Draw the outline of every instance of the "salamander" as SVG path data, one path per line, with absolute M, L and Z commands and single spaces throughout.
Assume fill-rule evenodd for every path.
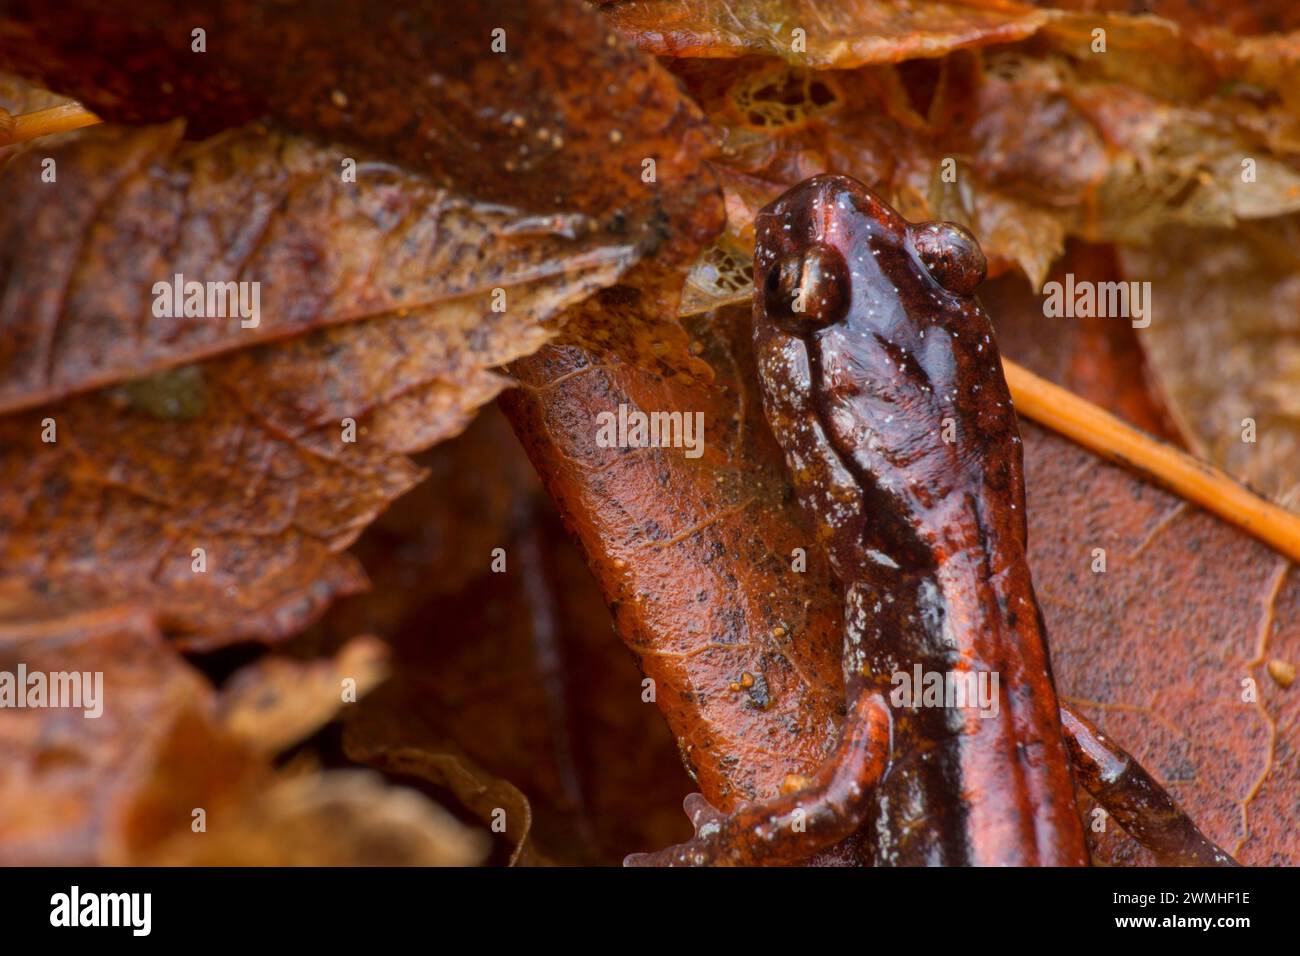
M 685 801 L 697 835 L 685 844 L 627 858 L 628 865 L 795 864 L 859 831 L 874 865 L 1085 865 L 1088 861 L 1069 760 L 1082 761 L 1082 781 L 1133 820 L 1141 816 L 1178 861 L 1231 862 L 1123 752 L 1066 711 L 1064 728 L 1051 670 L 1045 628 L 1029 571 L 1021 437 L 990 322 L 974 294 L 986 274 L 985 256 L 969 231 L 949 222 L 910 223 L 864 185 L 848 177 L 822 174 L 795 186 L 761 210 L 755 222 L 753 342 L 765 416 L 783 452 L 795 491 L 843 588 L 846 715 L 835 749 L 813 777 L 796 790 L 721 815 L 699 794 Z
M 972 294 L 986 272 L 983 254 L 968 231 L 946 223 L 910 224 L 863 185 L 846 177 L 825 175 L 798 184 L 763 209 L 756 218 L 754 343 L 766 417 L 783 451 L 800 501 L 812 518 L 845 593 L 843 663 L 848 713 L 838 746 L 808 788 L 739 810 L 739 824 L 696 802 L 693 815 L 704 836 L 682 846 L 677 863 L 796 863 L 864 826 L 876 864 L 1076 864 L 1087 860 L 1062 739 L 1041 621 L 1025 561 L 1026 528 L 1019 433 L 988 320 Z M 982 718 L 978 708 L 896 706 L 894 674 L 914 675 L 919 663 L 922 674 L 997 673 L 998 714 Z

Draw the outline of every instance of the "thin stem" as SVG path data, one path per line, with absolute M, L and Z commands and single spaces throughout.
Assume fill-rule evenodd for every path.
M 1300 562 L 1300 516 L 1260 497 L 1220 470 L 1134 428 L 1099 407 L 1074 394 L 1039 377 L 1011 361 L 1003 359 L 1004 372 L 1017 412 L 1116 463 L 1137 471 L 1193 503 L 1247 531 L 1292 560 Z
M 6 111 L 0 109 L 0 147 L 6 146 L 51 134 L 64 132 L 100 123 L 100 119 L 77 103 L 68 103 L 60 106 L 14 116 Z

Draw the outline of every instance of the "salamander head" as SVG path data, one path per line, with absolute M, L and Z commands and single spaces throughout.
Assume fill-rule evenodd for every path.
M 766 316 L 788 333 L 806 336 L 849 317 L 882 312 L 878 289 L 886 288 L 899 296 L 923 296 L 941 307 L 970 297 L 986 275 L 986 260 L 973 236 L 962 226 L 945 222 L 909 223 L 867 187 L 845 176 L 821 175 L 795 186 L 759 213 L 756 222 L 755 286 L 760 290 Z
M 798 184 L 762 210 L 756 219 L 755 285 L 755 347 L 767 414 L 811 512 L 840 515 L 830 551 L 838 569 L 852 567 L 864 547 L 892 556 L 898 565 L 923 563 L 940 512 L 965 508 L 968 495 L 1016 495 L 1019 454 L 1017 427 L 989 322 L 973 294 L 985 275 L 986 261 L 974 237 L 963 227 L 945 222 L 910 223 L 867 187 L 847 177 L 824 174 Z

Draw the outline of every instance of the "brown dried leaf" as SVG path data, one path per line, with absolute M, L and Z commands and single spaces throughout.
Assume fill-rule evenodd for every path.
M 488 773 L 466 757 L 455 752 L 454 745 L 443 744 L 433 748 L 394 746 L 379 742 L 382 738 L 363 724 L 350 723 L 345 738 L 345 750 L 350 758 L 373 766 L 388 774 L 427 782 L 452 793 L 459 802 L 495 832 L 503 833 L 512 847 L 508 860 L 510 865 L 541 865 L 547 861 L 536 852 L 529 839 L 532 823 L 532 811 L 527 797 L 512 784 Z
M 518 365 L 525 387 L 503 398 L 517 430 L 585 549 L 623 637 L 658 684 L 660 704 L 706 797 L 720 807 L 776 794 L 786 773 L 808 774 L 835 740 L 839 718 L 840 609 L 838 588 L 794 505 L 778 455 L 761 419 L 745 363 L 748 322 L 731 312 L 737 371 L 715 360 L 728 401 L 702 390 L 651 381 L 634 369 L 549 350 Z M 1290 745 L 1300 721 L 1300 698 L 1271 682 L 1265 662 L 1300 658 L 1300 619 L 1290 607 L 1300 600 L 1300 580 L 1285 575 L 1286 563 L 1245 535 L 1026 422 L 1032 564 L 1051 638 L 1058 688 L 1166 784 L 1207 834 L 1249 864 L 1300 860 L 1293 794 L 1300 785 L 1300 769 Z M 622 402 L 646 409 L 705 410 L 708 432 L 705 458 L 691 463 L 675 450 L 600 450 L 594 444 L 595 415 Z M 1104 859 L 1142 859 L 1130 841 L 1111 832 L 1094 850 Z M 808 573 L 788 572 L 793 547 L 808 549 Z M 759 695 L 729 690 L 744 670 L 755 676 Z M 1108 573 L 1091 573 L 1094 546 L 1108 551 Z M 1259 703 L 1243 702 L 1241 680 L 1250 678 L 1258 688 Z M 544 387 L 563 377 L 565 390 Z
M 55 16 L 43 4 L 11 3 L 0 18 L 0 56 L 12 70 L 79 99 L 107 120 L 149 124 L 183 116 L 200 135 L 269 115 L 284 126 L 386 158 L 463 198 L 518 211 L 523 231 L 551 221 L 617 236 L 641 258 L 687 259 L 721 227 L 721 207 L 714 182 L 700 173 L 700 162 L 711 150 L 711 135 L 695 110 L 653 58 L 623 44 L 592 10 L 578 0 L 489 0 L 466 9 L 411 0 L 398 0 L 379 10 L 200 0 L 187 6 L 187 29 L 204 28 L 211 39 L 202 57 L 171 40 L 175 19 L 170 0 L 134 2 L 127 17 L 89 0 L 74 0 Z M 670 313 L 639 311 L 623 340 L 689 371 L 694 368 Z M 575 332 L 598 335 L 601 327 L 588 324 Z M 655 175 L 647 180 L 645 160 L 655 160 Z M 501 30 L 505 52 L 493 48 Z
M 1296 865 L 1300 860 L 1300 811 L 1295 800 L 1300 784 L 1295 742 L 1300 731 L 1300 696 L 1279 686 L 1267 673 L 1267 659 L 1300 660 L 1300 581 L 1286 560 L 1236 529 L 1035 427 L 1024 428 L 1030 528 L 1030 559 L 1049 632 L 1057 684 L 1063 699 L 1089 716 L 1163 784 L 1209 838 L 1247 865 Z M 1134 842 L 1113 826 L 1093 844 L 1094 853 L 1107 862 L 1151 862 Z M 1096 547 L 1105 549 L 1106 573 L 1093 573 Z
M 1222 28 L 1240 36 L 1272 31 L 1289 31 L 1300 28 L 1300 11 L 1288 0 L 1144 0 L 1141 6 L 1143 11 L 1153 16 L 1167 19 L 1189 28 Z M 1067 10 L 1080 10 L 1096 12 L 1126 12 L 1134 6 L 1129 0 L 1052 0 L 1050 6 Z
M 1296 277 L 1300 272 L 1300 221 L 1295 216 L 1244 225 L 1236 230 L 1168 229 L 1150 248 L 1126 248 L 1121 255 L 1127 280 L 1151 282 L 1153 307 L 1151 324 L 1139 332 L 1157 382 L 1172 413 L 1195 452 L 1266 494 L 1293 508 L 1300 504 L 1300 325 L 1297 321 L 1300 292 Z
M 345 772 L 283 776 L 271 769 L 272 746 L 264 734 L 255 750 L 221 725 L 212 687 L 167 644 L 146 611 L 125 608 L 68 618 L 57 624 L 0 631 L 0 671 L 101 673 L 97 718 L 74 708 L 6 708 L 0 723 L 0 862 L 11 865 L 268 864 L 297 865 L 473 863 L 487 851 L 483 834 L 469 831 L 417 793 L 389 788 L 373 776 Z M 311 680 L 279 687 L 282 698 L 301 693 L 303 700 L 282 700 L 281 713 L 307 713 L 317 695 Z M 326 663 L 275 666 L 263 662 L 254 673 L 281 673 L 289 667 L 309 676 L 330 666 Z M 370 655 L 373 649 L 361 644 L 350 655 Z M 235 677 L 236 687 L 248 687 L 248 679 Z
M 1293 120 L 1278 102 L 1261 107 L 1237 85 L 1225 84 L 1202 56 L 1195 64 L 1204 90 L 1184 99 L 1157 78 L 1139 82 L 1155 68 L 1139 58 L 1137 46 L 1082 60 L 1042 44 L 1022 44 L 893 67 L 817 71 L 770 60 L 680 61 L 675 67 L 716 126 L 723 130 L 722 158 L 715 161 L 727 195 L 728 237 L 694 265 L 688 314 L 746 298 L 749 289 L 716 274 L 716 260 L 731 250 L 747 261 L 753 213 L 791 184 L 825 171 L 851 174 L 882 190 L 907 217 L 962 221 L 978 235 L 996 273 L 1014 265 L 1040 287 L 1069 234 L 1095 241 L 1145 242 L 1164 224 L 1228 224 L 1300 209 L 1300 175 L 1292 169 L 1300 150 L 1277 131 Z M 1089 65 L 1108 58 L 1126 63 L 1114 77 Z M 1245 158 L 1252 162 L 1253 178 L 1242 176 Z
M 664 381 L 626 365 L 598 361 L 588 353 L 550 348 L 514 367 L 523 387 L 500 400 L 583 551 L 615 618 L 616 629 L 656 688 L 657 702 L 676 738 L 683 759 L 708 799 L 721 808 L 776 793 L 787 773 L 811 773 L 832 743 L 841 711 L 839 597 L 820 549 L 811 546 L 785 478 L 783 462 L 758 407 L 746 313 L 736 310 L 719 312 L 697 328 L 705 356 L 719 373 L 714 387 Z M 634 408 L 704 413 L 707 432 L 702 458 L 686 460 L 681 449 L 603 449 L 595 444 L 596 415 L 623 403 Z M 789 573 L 790 554 L 795 546 L 808 549 L 808 574 Z M 745 671 L 757 678 L 747 692 L 729 690 Z
M 8 211 L 0 230 L 0 331 L 0 411 L 11 411 L 315 328 L 400 312 L 420 321 L 421 331 L 439 344 L 430 373 L 449 385 L 472 385 L 492 367 L 533 350 L 548 338 L 541 322 L 594 289 L 611 284 L 638 254 L 630 238 L 601 228 L 594 218 L 572 210 L 544 217 L 460 195 L 343 145 L 319 146 L 306 139 L 249 126 L 196 144 L 181 144 L 182 125 L 89 129 L 50 148 L 28 151 L 0 170 L 0 201 Z M 221 298 L 199 296 L 201 315 L 187 315 L 190 282 L 220 283 Z M 47 158 L 56 162 L 60 180 L 34 189 Z M 257 300 L 236 292 L 225 283 L 256 283 Z M 341 180 L 343 162 L 356 162 L 356 182 Z M 493 289 L 503 290 L 509 310 L 492 308 Z M 400 338 L 389 346 L 393 366 L 403 361 Z M 462 418 L 477 406 L 448 410 Z
M 358 564 L 342 550 L 387 502 L 417 481 L 420 473 L 408 459 L 383 444 L 383 428 L 368 442 L 363 429 L 392 417 L 407 418 L 419 433 L 418 409 L 374 403 L 362 390 L 370 375 L 347 376 L 348 364 L 333 366 L 337 379 L 311 374 L 331 352 L 344 359 L 330 338 L 349 335 L 352 327 L 295 342 L 270 354 L 242 353 L 113 394 L 91 394 L 54 407 L 0 418 L 0 468 L 9 478 L 0 501 L 0 554 L 9 573 L 0 586 L 0 621 L 54 620 L 71 611 L 131 602 L 153 608 L 163 626 L 196 648 L 248 638 L 278 639 L 302 629 L 336 594 L 353 592 L 365 584 Z M 360 349 L 352 356 L 366 371 L 387 363 L 379 353 Z M 340 421 L 355 418 L 360 441 L 344 444 Z
M 235 673 L 223 686 L 218 700 L 217 719 L 225 731 L 251 748 L 267 754 L 277 754 L 314 733 L 337 716 L 344 704 L 360 700 L 388 676 L 388 647 L 373 637 L 358 637 L 345 644 L 333 659 L 302 662 L 269 655 Z
M 14 675 L 20 663 L 30 671 L 102 672 L 102 716 L 88 720 L 81 711 L 61 709 L 7 709 L 0 721 L 0 861 L 7 865 L 73 865 L 121 858 L 124 852 L 121 832 L 127 807 L 141 778 L 152 770 L 172 733 L 187 720 L 203 725 L 201 713 L 211 694 L 203 679 L 167 648 L 146 613 L 122 608 L 68 620 L 56 627 L 37 627 L 0 633 L 0 670 Z M 236 791 L 259 776 L 243 759 L 231 759 L 228 749 L 208 752 L 203 766 L 213 768 L 226 792 Z
M 413 789 L 387 785 L 377 773 L 353 770 L 338 770 L 283 779 L 248 803 L 210 839 L 177 836 L 132 862 L 152 866 L 471 866 L 483 863 L 492 843 L 484 830 L 469 827 Z
M 332 598 L 363 586 L 360 568 L 343 551 L 370 520 L 421 476 L 406 455 L 456 433 L 504 384 L 491 368 L 540 347 L 570 317 L 576 336 L 642 352 L 665 367 L 698 365 L 670 324 L 677 268 L 721 223 L 716 187 L 700 166 L 706 134 L 698 113 L 651 57 L 623 46 L 587 8 L 536 3 L 476 6 L 473 16 L 399 3 L 380 15 L 217 3 L 193 16 L 223 38 L 207 56 L 172 58 L 162 3 L 116 18 L 92 3 L 79 24 L 18 3 L 0 15 L 0 47 L 13 53 L 12 66 L 82 95 L 108 118 L 160 122 L 186 105 L 191 129 L 212 130 L 265 111 L 334 145 L 247 125 L 198 144 L 179 144 L 179 126 L 90 130 L 55 144 L 61 179 L 32 191 L 37 154 L 23 153 L 2 172 L 15 209 L 0 240 L 0 323 L 12 331 L 0 348 L 1 407 L 34 406 L 0 421 L 0 467 L 15 477 L 0 502 L 0 557 L 13 572 L 0 587 L 0 621 L 38 620 L 119 603 L 144 604 L 189 647 L 288 636 L 312 621 Z M 263 281 L 268 314 L 256 330 L 228 321 L 150 319 L 150 293 L 177 270 L 206 281 Z M 625 287 L 648 302 L 622 314 L 643 324 L 604 334 L 606 318 L 564 308 L 623 275 L 649 255 L 648 281 Z M 161 369 L 163 373 L 49 405 L 49 398 Z M 504 61 L 480 39 L 504 23 L 514 45 Z M 333 181 L 344 155 L 360 162 L 357 186 Z M 492 310 L 492 289 L 507 292 L 507 312 Z M 657 180 L 641 179 L 646 156 L 657 160 Z M 210 566 L 195 573 L 197 547 Z
M 643 699 L 642 675 L 611 633 L 609 615 L 581 558 L 567 539 L 505 420 L 493 411 L 480 416 L 464 434 L 418 457 L 431 478 L 400 500 L 363 535 L 354 549 L 374 583 L 373 592 L 340 602 L 313 632 L 290 645 L 295 652 L 319 653 L 317 641 L 328 647 L 361 630 L 381 633 L 393 648 L 392 676 L 383 689 L 357 705 L 355 717 L 382 742 L 437 753 L 449 744 L 488 773 L 511 782 L 527 797 L 533 819 L 528 841 L 549 860 L 563 864 L 618 864 L 630 847 L 675 843 L 690 834 L 678 807 L 690 787 L 672 740 L 653 703 Z M 493 573 L 493 549 L 504 549 L 505 570 Z
M 978 118 L 971 128 L 974 148 L 969 162 L 982 181 L 1055 212 L 1071 234 L 1094 241 L 1146 242 L 1162 224 L 1225 225 L 1300 209 L 1300 177 L 1291 166 L 1296 156 L 1272 153 L 1270 145 L 1237 121 L 1242 106 L 1235 97 L 1210 91 L 1184 104 L 1165 87 L 1158 92 L 1142 90 L 1136 65 L 1115 78 L 1090 76 L 1088 66 L 1055 55 L 1037 60 L 1016 52 L 988 56 L 975 105 Z M 1243 159 L 1250 157 L 1256 176 L 1248 181 L 1243 174 Z M 1218 79 L 1202 66 L 1206 84 Z M 1160 63 L 1147 50 L 1143 62 Z
M 725 0 L 685 3 L 675 0 L 618 0 L 604 4 L 603 10 L 619 31 L 657 55 L 683 57 L 735 57 L 760 54 L 785 58 L 794 63 L 817 67 L 849 68 L 866 64 L 897 62 L 916 57 L 935 57 L 960 48 L 1010 42 L 1031 35 L 1049 18 L 1049 14 L 1009 0 L 986 0 L 982 3 L 946 2 L 942 0 L 847 0 L 835 4 L 811 0 L 748 0 L 738 3 Z M 802 28 L 806 43 L 801 49 L 791 31 Z

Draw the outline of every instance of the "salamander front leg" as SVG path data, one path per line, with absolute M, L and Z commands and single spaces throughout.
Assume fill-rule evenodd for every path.
M 1077 779 L 1130 836 L 1155 855 L 1158 863 L 1165 866 L 1239 866 L 1232 856 L 1210 841 L 1164 789 L 1132 756 L 1103 734 L 1086 718 L 1063 705 L 1060 710 L 1063 736 Z
M 693 840 L 652 853 L 628 855 L 625 866 L 733 866 L 794 864 L 802 861 L 846 838 L 861 827 L 870 805 L 870 793 L 887 769 L 891 747 L 891 716 L 882 696 L 864 693 L 855 703 L 845 721 L 835 752 L 821 767 L 808 787 L 765 801 L 742 806 L 729 815 L 720 814 L 699 794 L 691 794 L 683 805 L 696 830 Z

